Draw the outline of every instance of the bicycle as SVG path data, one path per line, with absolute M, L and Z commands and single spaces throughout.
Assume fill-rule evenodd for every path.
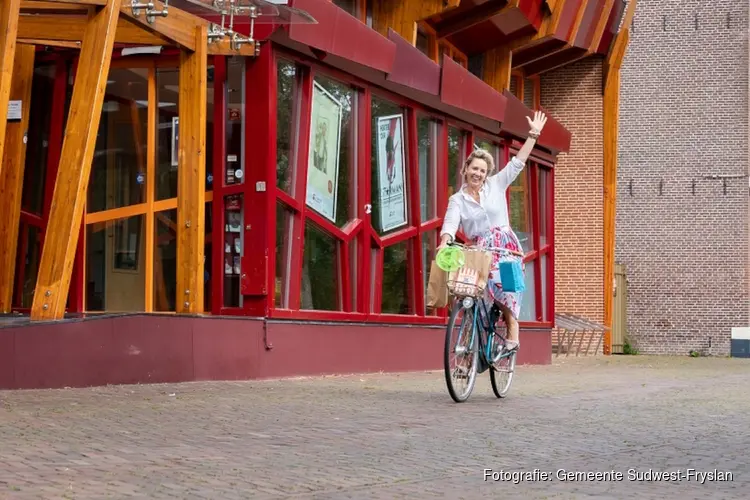
M 501 316 L 500 310 L 494 302 L 488 311 L 483 296 L 484 289 L 476 285 L 448 281 L 447 285 L 454 299 L 451 314 L 447 326 L 444 353 L 444 366 L 446 382 L 450 396 L 457 403 L 466 401 L 472 393 L 476 380 L 476 375 L 489 369 L 492 389 L 497 398 L 505 398 L 510 388 L 515 368 L 517 348 L 509 351 L 505 349 L 507 338 L 507 327 L 503 327 L 504 334 L 497 330 L 496 323 Z M 450 358 L 453 353 L 456 358 L 470 358 L 467 365 L 458 365 L 451 370 Z M 492 248 L 482 249 L 498 253 L 504 252 L 518 256 L 523 255 L 504 248 Z M 452 341 L 452 333 L 458 321 L 460 331 L 455 341 Z M 457 380 L 466 380 L 466 387 L 462 392 L 457 387 Z M 455 242 L 450 245 L 468 249 L 470 248 Z M 507 379 L 500 381 L 501 374 L 505 374 Z M 458 315 L 463 315 L 459 323 Z

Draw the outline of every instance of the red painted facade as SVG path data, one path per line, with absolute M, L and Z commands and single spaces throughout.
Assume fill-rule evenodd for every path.
M 210 209 L 211 229 L 206 235 L 206 311 L 213 319 L 142 314 L 0 328 L 0 387 L 54 387 L 122 383 L 251 378 L 350 372 L 440 369 L 446 311 L 425 309 L 426 283 L 449 195 L 460 186 L 460 165 L 475 145 L 490 149 L 501 169 L 526 137 L 531 110 L 509 92 L 500 93 L 447 57 L 439 66 L 391 30 L 387 38 L 326 0 L 296 0 L 293 5 L 311 13 L 319 24 L 282 27 L 272 30 L 258 57 L 244 60 L 241 90 L 245 95 L 240 107 L 230 108 L 228 57 L 212 56 L 211 155 Z M 521 324 L 520 363 L 550 363 L 554 305 L 554 165 L 557 154 L 570 148 L 570 133 L 551 115 L 523 174 L 509 190 L 508 203 L 515 230 L 523 233 L 532 288 Z M 338 187 L 349 199 L 343 219 L 332 220 L 309 205 L 307 196 L 315 89 L 323 86 L 351 105 L 346 111 L 346 154 L 342 154 Z M 16 311 L 28 312 L 21 302 L 29 227 L 37 228 L 43 238 L 62 140 L 69 76 L 75 73 L 75 52 L 46 54 L 55 66 L 42 214 L 23 211 L 18 260 Z M 377 118 L 401 114 L 404 152 L 404 223 L 386 231 L 378 223 Z M 83 224 L 67 309 L 72 313 L 89 311 L 92 277 L 85 231 L 99 222 Z M 510 23 L 517 28 L 502 36 L 520 36 L 528 29 L 537 29 L 541 19 L 540 0 L 523 0 L 518 8 L 490 21 L 495 27 Z M 115 50 L 118 67 L 150 71 L 149 84 L 175 60 L 175 51 L 129 59 Z M 240 151 L 229 139 L 234 121 L 242 121 L 242 151 L 239 168 L 227 159 Z M 240 247 L 237 269 L 228 280 L 225 244 Z M 236 244 L 228 231 L 233 207 L 241 207 Z M 243 170 L 241 181 L 227 182 L 230 167 Z M 165 208 L 145 208 L 144 219 L 168 212 Z M 169 245 L 168 231 L 156 238 L 156 245 Z

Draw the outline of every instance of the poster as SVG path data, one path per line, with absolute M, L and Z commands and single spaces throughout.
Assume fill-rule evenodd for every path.
M 379 210 L 381 231 L 386 232 L 407 224 L 405 188 L 405 170 L 403 121 L 403 114 L 378 117 L 377 125 L 378 129 L 377 141 L 378 151 Z
M 342 106 L 340 102 L 315 81 L 314 86 L 311 119 L 306 204 L 334 223 L 336 219 L 339 157 L 341 136 Z

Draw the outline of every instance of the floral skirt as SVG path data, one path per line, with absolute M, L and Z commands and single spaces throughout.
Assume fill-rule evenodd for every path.
M 485 293 L 485 301 L 489 308 L 493 301 L 506 306 L 511 312 L 516 320 L 519 316 L 522 292 L 503 292 L 499 270 L 499 263 L 501 259 L 516 258 L 521 258 L 516 256 L 509 256 L 505 254 L 493 252 L 492 263 L 488 280 L 488 284 Z M 500 227 L 494 227 L 483 234 L 478 236 L 474 239 L 474 243 L 477 247 L 484 248 L 492 247 L 495 248 L 505 248 L 519 252 L 523 252 L 520 242 L 517 236 L 509 226 L 504 226 Z

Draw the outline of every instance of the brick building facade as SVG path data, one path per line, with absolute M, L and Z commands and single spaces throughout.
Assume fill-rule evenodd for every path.
M 602 290 L 603 274 L 603 113 L 602 78 L 603 58 L 594 55 L 570 65 L 541 75 L 539 103 L 571 131 L 571 152 L 560 155 L 555 171 L 555 302 L 557 311 L 582 316 L 599 323 L 603 322 L 604 306 Z
M 691 1 L 639 0 L 629 46 L 623 63 L 621 80 L 616 231 L 616 262 L 625 265 L 629 286 L 628 309 L 628 337 L 641 353 L 673 354 L 684 355 L 693 350 L 712 355 L 729 355 L 731 328 L 748 326 L 750 301 L 748 277 L 748 2 L 721 1 L 705 2 Z M 559 197 L 565 194 L 564 174 L 560 176 Z

